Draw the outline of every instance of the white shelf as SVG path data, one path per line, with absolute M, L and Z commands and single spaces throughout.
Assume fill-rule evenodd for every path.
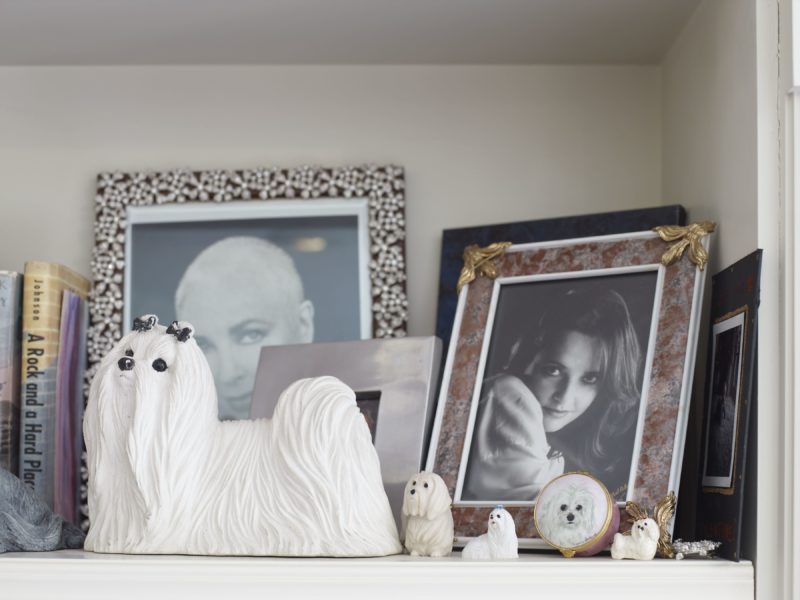
M 0 555 L 0 598 L 56 598 L 60 600 L 185 598 L 218 600 L 222 598 L 362 598 L 372 600 L 399 598 L 409 600 L 438 597 L 445 598 L 502 600 L 544 598 L 614 599 L 679 600 L 715 598 L 752 600 L 754 596 L 754 572 L 751 562 L 736 563 L 719 560 L 656 560 L 647 562 L 615 561 L 607 557 L 566 559 L 554 554 L 524 554 L 516 561 L 480 562 L 462 561 L 458 555 L 442 559 L 416 559 L 406 556 L 365 559 L 323 559 L 104 555 L 78 551 L 64 551 L 48 553 L 13 553 Z

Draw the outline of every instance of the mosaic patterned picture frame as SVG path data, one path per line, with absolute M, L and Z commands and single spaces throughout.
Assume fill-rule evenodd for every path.
M 686 256 L 665 267 L 677 251 L 653 231 L 589 238 L 496 247 L 469 261 L 477 278 L 463 278 L 426 468 L 442 475 L 452 495 L 456 539 L 461 543 L 484 532 L 491 506 L 501 501 L 514 517 L 521 547 L 542 547 L 531 516 L 537 493 L 546 482 L 565 471 L 586 471 L 602 480 L 610 462 L 590 461 L 579 438 L 592 426 L 596 435 L 590 440 L 614 448 L 611 440 L 618 439 L 617 458 L 628 456 L 629 464 L 619 463 L 628 484 L 610 491 L 620 505 L 628 499 L 649 507 L 670 491 L 678 491 L 695 359 L 705 273 Z M 619 398 L 624 389 L 632 401 L 609 417 L 613 403 L 597 402 L 611 388 Z M 694 238 L 689 255 L 707 254 L 707 236 Z M 602 436 L 627 415 L 626 437 Z M 582 392 L 569 397 L 583 408 L 559 406 L 570 385 Z M 639 356 L 625 378 L 625 356 Z M 626 323 L 626 334 L 615 334 L 613 322 Z M 566 326 L 558 326 L 558 315 L 576 318 Z M 586 324 L 593 319 L 575 314 L 593 313 L 596 330 Z M 628 392 L 637 388 L 638 398 Z
M 109 172 L 98 175 L 95 203 L 94 245 L 91 265 L 93 286 L 89 300 L 88 367 L 85 380 L 87 388 L 100 361 L 123 333 L 127 208 L 193 203 L 209 205 L 216 204 L 285 201 L 366 199 L 368 216 L 370 298 L 372 317 L 372 335 L 376 338 L 405 337 L 407 329 L 407 310 L 405 236 L 405 181 L 403 168 L 395 165 L 367 165 L 332 168 L 312 167 L 193 171 L 185 169 L 154 172 Z

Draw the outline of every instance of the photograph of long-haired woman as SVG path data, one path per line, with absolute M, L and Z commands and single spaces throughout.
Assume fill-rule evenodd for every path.
M 567 471 L 586 471 L 603 482 L 618 502 L 626 499 L 642 399 L 643 378 L 654 310 L 657 270 L 586 277 L 501 284 L 479 397 L 460 500 L 497 502 L 532 501 L 547 481 Z

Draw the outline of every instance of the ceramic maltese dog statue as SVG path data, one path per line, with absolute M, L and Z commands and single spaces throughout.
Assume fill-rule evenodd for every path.
M 655 556 L 661 531 L 656 521 L 650 518 L 635 521 L 631 529 L 630 535 L 625 535 L 621 533 L 616 533 L 611 547 L 611 558 L 618 559 L 652 560 Z
M 515 528 L 515 524 L 512 515 L 501 506 L 500 504 L 491 511 L 488 522 L 488 529 L 487 533 L 471 540 L 467 543 L 462 552 L 462 558 L 472 560 L 490 560 L 518 558 L 518 541 Z
M 153 315 L 135 320 L 134 331 L 122 338 L 101 362 L 91 386 L 84 427 L 89 475 L 88 501 L 91 525 L 84 546 L 88 551 L 118 553 L 307 556 L 376 556 L 402 552 L 390 506 L 382 484 L 378 459 L 367 424 L 357 408 L 353 391 L 335 378 L 325 377 L 296 381 L 281 396 L 272 419 L 221 422 L 218 418 L 216 392 L 209 365 L 194 339 L 191 324 L 175 322 L 165 329 Z
M 451 509 L 452 502 L 445 483 L 438 474 L 423 471 L 412 477 L 405 486 L 401 518 L 401 539 L 407 551 L 413 556 L 422 556 L 441 557 L 449 555 L 452 551 L 454 536 L 454 524 Z

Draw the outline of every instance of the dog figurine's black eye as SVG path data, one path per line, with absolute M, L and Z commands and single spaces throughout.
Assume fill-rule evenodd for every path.
M 562 504 L 560 507 L 561 512 L 562 511 L 566 511 L 567 510 L 567 506 L 566 504 Z
M 163 372 L 163 371 L 167 370 L 167 366 L 166 362 L 162 359 L 158 357 L 152 364 L 153 369 L 159 372 Z
M 424 488 L 428 488 L 429 487 L 428 483 L 424 483 Z
M 121 371 L 129 371 L 134 368 L 135 362 L 132 358 L 128 357 L 122 357 L 118 362 L 118 366 Z
M 578 511 L 582 510 L 582 505 L 578 504 L 576 507 L 577 512 Z
M 132 349 L 128 349 L 125 351 L 125 355 L 128 357 L 133 357 L 134 355 L 133 351 Z
M 412 484 L 414 486 L 418 483 L 415 481 L 413 481 Z

